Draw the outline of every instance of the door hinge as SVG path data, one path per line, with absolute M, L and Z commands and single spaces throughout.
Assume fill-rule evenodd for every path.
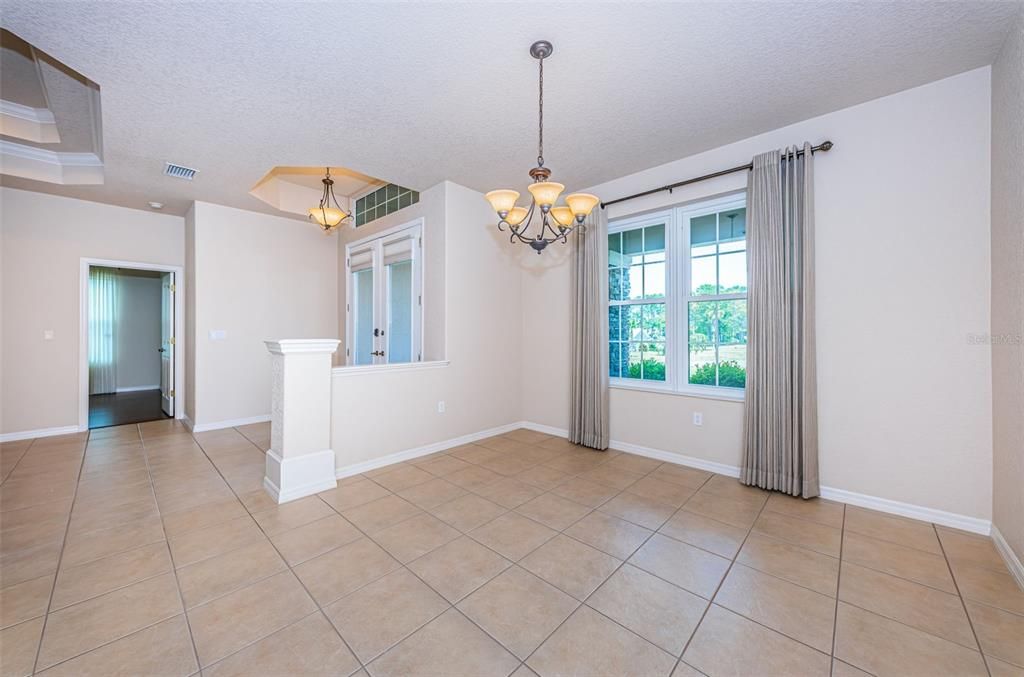
M 351 355 L 351 351 L 350 349 L 346 349 L 346 356 L 350 356 Z
M 346 261 L 346 267 L 349 268 L 350 266 L 350 259 L 347 258 Z
M 422 306 L 422 295 L 419 295 L 418 298 L 418 305 L 421 306 Z
M 171 293 L 174 293 L 176 290 L 176 285 L 173 283 L 169 285 L 169 289 Z
M 418 247 L 422 248 L 422 237 L 421 237 L 419 238 L 418 239 Z
M 169 343 L 170 345 L 174 345 L 176 344 L 175 337 L 174 338 L 173 336 L 169 338 Z
M 169 391 L 168 395 L 169 397 L 173 397 L 175 396 L 175 392 L 173 389 Z

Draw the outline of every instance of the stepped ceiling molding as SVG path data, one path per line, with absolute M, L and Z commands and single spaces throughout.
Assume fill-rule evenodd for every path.
M 144 209 L 150 200 L 165 203 L 165 213 L 184 214 L 193 199 L 274 214 L 282 212 L 249 192 L 275 166 L 341 166 L 421 191 L 447 179 L 477 190 L 522 185 L 535 154 L 537 82 L 529 47 L 535 40 L 554 40 L 557 49 L 545 65 L 545 158 L 555 180 L 580 189 L 992 63 L 1021 5 L 1015 0 L 776 2 L 545 3 L 519 2 L 382 3 L 340 2 L 181 3 L 169 0 L 3 0 L 2 26 L 103 87 L 103 185 L 60 185 L 10 176 L 0 177 L 3 184 Z M 168 161 L 199 169 L 194 181 L 172 179 L 161 172 Z M 311 27 L 343 27 L 344 41 L 310 39 Z M 66 136 L 59 111 L 53 109 L 62 145 Z
M 0 35 L 0 171 L 4 176 L 63 186 L 82 185 L 94 186 L 104 183 L 100 89 L 97 84 L 5 29 Z

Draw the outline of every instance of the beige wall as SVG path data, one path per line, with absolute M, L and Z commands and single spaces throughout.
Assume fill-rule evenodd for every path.
M 184 222 L 180 217 L 0 187 L 0 280 L 3 324 L 0 333 L 0 432 L 7 433 L 77 425 L 79 412 L 79 282 L 81 257 L 181 266 L 184 262 Z M 43 340 L 43 330 L 54 330 L 53 340 Z
M 184 275 L 185 279 L 185 332 L 187 339 L 190 343 L 196 335 L 195 324 L 196 320 L 195 263 L 195 202 L 189 208 L 184 219 L 185 263 Z M 196 417 L 195 408 L 195 353 L 192 349 L 185 353 L 186 393 L 184 412 L 185 418 L 189 421 L 194 421 Z
M 161 322 L 162 282 L 159 274 L 134 274 L 129 270 L 122 269 L 118 272 L 120 280 L 119 289 L 118 335 L 116 357 L 117 389 L 159 385 L 161 368 L 159 348 L 161 344 Z
M 993 401 L 993 521 L 1019 558 L 1024 562 L 1024 13 L 1011 31 L 992 70 L 992 310 L 991 335 L 997 338 L 992 347 Z
M 338 338 L 342 341 L 335 355 L 335 365 L 346 365 L 347 336 L 346 331 L 346 311 L 348 278 L 345 259 L 347 245 L 411 222 L 420 218 L 424 219 L 423 247 L 424 269 L 423 273 L 424 319 L 423 327 L 424 361 L 443 360 L 445 353 L 445 183 L 440 183 L 420 194 L 420 202 L 356 228 L 347 226 L 338 233 Z
M 816 158 L 817 310 L 821 479 L 826 486 L 983 519 L 990 518 L 992 457 L 990 347 L 971 343 L 968 336 L 989 331 L 989 299 L 990 69 L 983 68 L 807 121 L 594 187 L 593 191 L 606 200 L 751 161 L 753 154 L 794 143 L 832 139 L 837 147 Z M 739 465 L 743 404 L 681 396 L 612 390 L 611 429 L 612 439 L 734 466 Z M 523 254 L 523 339 L 542 348 L 543 359 L 523 363 L 523 418 L 561 428 L 567 428 L 570 315 L 569 272 L 562 250 L 556 256 Z M 733 175 L 610 207 L 611 218 L 745 189 L 745 174 Z M 703 427 L 692 426 L 693 411 L 703 412 Z
M 188 331 L 194 343 L 195 402 L 193 423 L 200 426 L 269 415 L 271 398 L 270 356 L 262 341 L 285 338 L 334 338 L 337 331 L 337 246 L 334 235 L 324 235 L 315 224 L 206 203 L 196 202 L 189 216 L 189 252 L 194 290 L 192 308 L 195 318 Z M 210 331 L 224 330 L 224 340 L 211 340 Z
M 446 328 L 448 365 L 439 368 L 397 372 L 336 369 L 333 378 L 332 444 L 339 469 L 394 453 L 486 430 L 520 420 L 521 363 L 527 351 L 517 345 L 521 320 L 520 277 L 511 255 L 512 247 L 485 225 L 494 221 L 482 194 L 447 181 L 422 193 L 437 198 L 443 222 L 432 223 L 434 208 L 426 217 L 428 230 L 445 229 Z M 437 413 L 437 402 L 444 400 L 446 413 Z

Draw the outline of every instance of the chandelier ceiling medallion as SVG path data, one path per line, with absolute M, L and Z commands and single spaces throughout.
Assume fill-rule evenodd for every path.
M 325 176 L 322 180 L 323 186 L 323 194 L 318 206 L 309 209 L 309 218 L 315 220 L 325 233 L 330 233 L 339 228 L 346 220 L 350 219 L 352 215 L 341 208 L 334 194 L 333 187 L 334 182 L 330 176 L 330 170 L 327 166 Z
M 532 196 L 529 207 L 517 206 L 520 192 L 505 189 L 490 191 L 485 196 L 499 217 L 498 229 L 504 232 L 506 225 L 510 232 L 510 242 L 518 241 L 530 245 L 539 255 L 551 242 L 560 241 L 566 244 L 568 235 L 582 225 L 585 219 L 599 202 L 599 197 L 585 193 L 576 193 L 565 196 L 565 205 L 556 204 L 565 186 L 549 180 L 552 171 L 544 166 L 543 149 L 543 73 L 544 59 L 550 57 L 553 51 L 552 43 L 545 41 L 537 41 L 530 48 L 530 54 L 539 61 L 539 131 L 537 166 L 528 172 L 534 182 L 527 187 Z

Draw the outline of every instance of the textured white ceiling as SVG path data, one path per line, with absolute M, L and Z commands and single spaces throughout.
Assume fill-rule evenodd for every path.
M 136 207 L 156 199 L 180 215 L 194 198 L 264 212 L 272 209 L 247 193 L 272 166 L 338 165 L 420 190 L 446 178 L 477 189 L 525 185 L 536 154 L 536 63 L 526 51 L 535 39 L 551 39 L 556 51 L 546 65 L 546 159 L 556 179 L 576 189 L 992 62 L 1020 2 L 946 2 L 518 3 L 126 2 L 4 0 L 2 25 L 101 85 L 106 184 L 63 188 L 4 177 L 2 183 Z M 161 176 L 165 159 L 202 170 L 191 184 Z

